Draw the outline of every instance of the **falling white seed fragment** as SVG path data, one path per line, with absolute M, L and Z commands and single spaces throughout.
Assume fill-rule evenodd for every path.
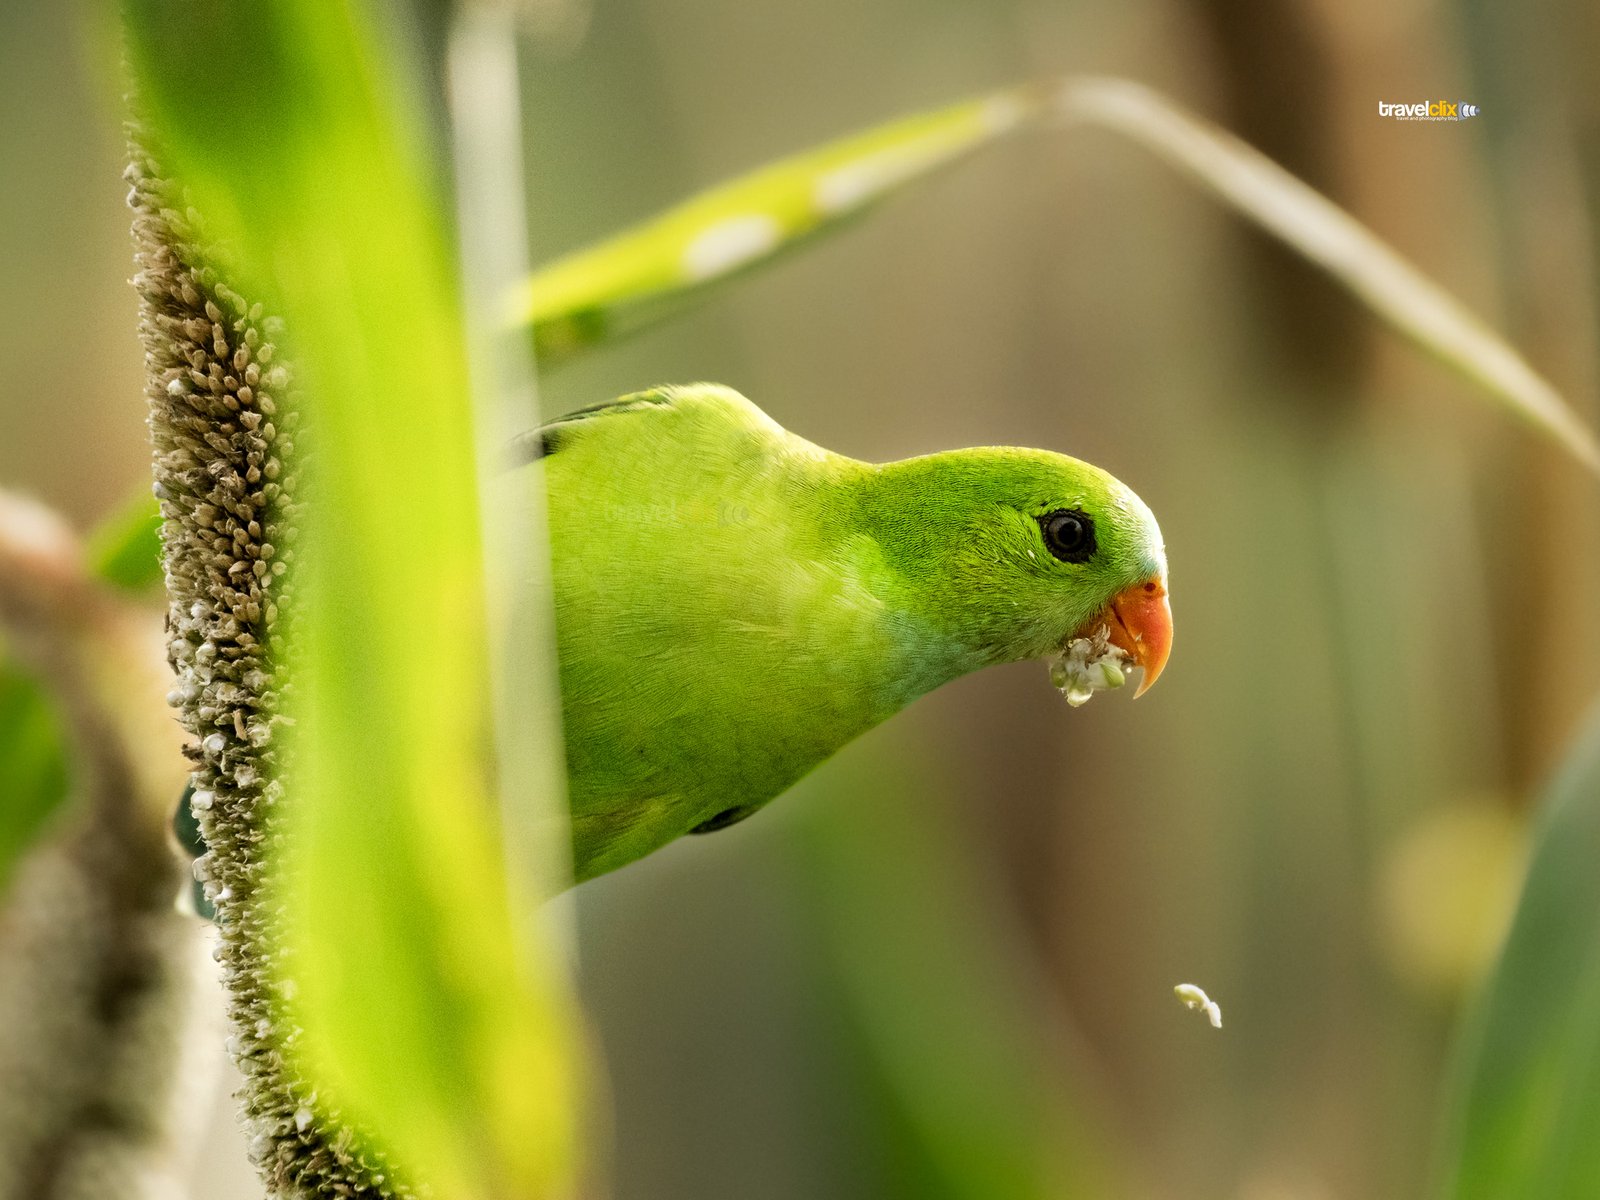
M 1204 1012 L 1209 1019 L 1212 1026 L 1218 1029 L 1222 1028 L 1222 1017 L 1220 1007 L 1210 999 L 1202 989 L 1192 984 L 1179 984 L 1174 989 L 1175 995 L 1187 1008 Z

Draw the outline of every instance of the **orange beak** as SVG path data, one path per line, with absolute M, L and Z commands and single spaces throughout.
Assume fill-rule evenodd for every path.
M 1126 653 L 1142 671 L 1142 681 L 1133 696 L 1141 696 L 1153 686 L 1165 667 L 1170 651 L 1173 635 L 1171 612 L 1164 580 L 1152 579 L 1125 589 L 1113 598 L 1104 616 L 1108 626 L 1110 643 Z

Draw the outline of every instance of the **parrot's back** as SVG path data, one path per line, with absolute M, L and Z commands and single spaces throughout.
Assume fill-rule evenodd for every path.
M 540 430 L 548 499 L 559 658 L 577 877 L 581 880 L 632 860 L 687 832 L 719 828 L 751 813 L 860 732 L 888 716 L 935 682 L 906 662 L 906 632 L 882 602 L 889 582 L 875 545 L 852 521 L 854 488 L 873 467 L 833 454 L 787 432 L 737 393 L 710 385 L 648 392 L 562 419 Z

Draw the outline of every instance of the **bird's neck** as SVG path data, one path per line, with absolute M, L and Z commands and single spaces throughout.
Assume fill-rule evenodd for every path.
M 854 502 L 847 506 L 857 538 L 855 554 L 859 571 L 881 603 L 898 662 L 894 667 L 923 692 L 965 674 L 1018 657 L 1004 639 L 1004 629 L 996 627 L 994 606 L 973 594 L 975 583 L 948 569 L 952 524 L 946 513 L 972 502 L 968 490 L 982 488 L 981 478 L 967 479 L 949 455 L 934 455 L 879 465 L 862 464 L 849 481 Z

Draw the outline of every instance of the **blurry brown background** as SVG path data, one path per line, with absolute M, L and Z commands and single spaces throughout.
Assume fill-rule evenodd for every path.
M 1148 156 L 1104 131 L 1075 130 L 1016 139 L 660 329 L 546 379 L 549 413 L 660 382 L 714 379 L 742 389 L 786 426 L 841 453 L 883 459 L 970 443 L 1045 445 L 1100 463 L 1134 486 L 1162 519 L 1171 561 L 1178 644 L 1163 685 L 1134 706 L 1121 694 L 1069 712 L 1036 663 L 987 672 L 944 688 L 846 752 L 760 817 L 713 838 L 692 838 L 577 892 L 583 978 L 612 1076 L 611 1186 L 620 1200 L 1080 1194 L 1086 1159 L 1106 1159 L 1109 1195 L 1311 1200 L 1419 1195 L 1424 1185 L 1451 1022 L 1498 929 L 1530 798 L 1599 681 L 1600 517 L 1592 481 L 1373 323 L 1355 304 Z M 773 5 L 549 0 L 536 8 L 525 61 L 534 252 L 552 258 L 736 171 L 888 117 L 1022 79 L 1074 72 L 1121 73 L 1156 86 L 1250 139 L 1340 202 L 1497 325 L 1595 421 L 1594 196 L 1600 177 L 1600 90 L 1588 65 L 1600 17 L 1577 0 L 1496 9 L 1477 0 L 1332 3 L 994 0 Z M 0 473 L 88 525 L 147 484 L 112 39 L 86 5 L 6 5 L 0 12 Z M 1041 1166 L 984 1175 L 927 1146 L 929 1112 L 963 1122 L 993 1090 L 995 1115 L 1034 1114 Z M 252 1195 L 236 1146 L 214 1132 L 197 1195 Z M 1459 124 L 1395 123 L 1376 103 L 1440 98 L 1477 102 L 1485 115 Z M 1171 998 L 1178 981 L 1200 982 L 1224 1008 L 1220 1035 Z M 921 1016 L 961 1000 L 973 1025 Z M 889 999 L 906 1044 L 883 1045 Z

